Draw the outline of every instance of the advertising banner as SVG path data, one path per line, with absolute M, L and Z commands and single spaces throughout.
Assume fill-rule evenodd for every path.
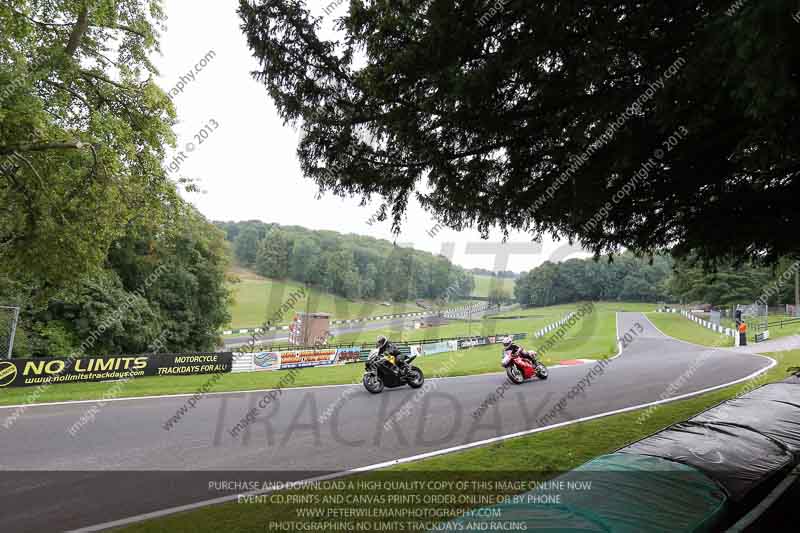
M 441 342 L 433 343 L 427 343 L 422 345 L 422 353 L 425 355 L 429 355 L 451 351 L 449 343 L 446 341 Z
M 48 383 L 92 382 L 151 376 L 174 375 L 193 375 L 231 372 L 232 363 L 232 352 L 218 353 L 169 354 L 130 356 L 112 356 L 71 358 L 37 358 L 0 361 L 0 387 L 30 386 Z
M 234 353 L 233 356 L 231 373 L 247 372 L 251 372 L 255 370 L 254 357 L 255 353 Z
M 327 348 L 325 349 L 287 350 L 272 352 L 262 352 L 254 354 L 254 365 L 256 371 L 269 371 L 281 369 L 333 365 L 337 360 L 337 356 L 341 350 L 344 358 L 344 362 L 349 362 L 348 358 L 355 357 L 351 354 L 356 354 L 360 357 L 360 348 L 347 348 L 341 349 Z
M 254 354 L 254 371 L 266 371 L 279 370 L 281 366 L 280 352 L 260 352 Z
M 333 364 L 336 358 L 337 353 L 337 349 L 312 350 L 303 350 L 280 352 L 280 368 L 295 368 L 311 366 L 321 366 Z
M 420 356 L 430 355 L 452 351 L 455 351 L 458 347 L 457 341 L 454 348 L 452 343 L 446 340 L 441 342 L 410 345 L 410 354 Z
M 361 355 L 361 347 L 347 347 L 343 348 L 336 348 L 336 364 L 346 364 L 360 362 L 364 361 Z
M 486 345 L 488 340 L 486 337 L 473 337 L 475 338 L 463 339 L 459 340 L 459 349 L 462 349 L 482 345 Z

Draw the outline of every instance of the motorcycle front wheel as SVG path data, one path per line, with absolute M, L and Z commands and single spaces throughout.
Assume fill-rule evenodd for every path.
M 376 373 L 370 372 L 364 374 L 363 380 L 363 384 L 367 391 L 373 394 L 377 394 L 382 392 L 384 388 L 384 384 L 382 380 L 378 377 Z
M 536 371 L 538 378 L 542 380 L 546 380 L 547 379 L 549 375 L 549 371 L 545 365 L 541 363 L 537 363 L 536 367 Z
M 424 381 L 424 376 L 422 371 L 418 367 L 412 366 L 408 370 L 408 385 L 413 388 L 419 388 L 423 385 Z
M 514 364 L 510 364 L 506 369 L 507 375 L 510 381 L 515 384 L 520 384 L 524 382 L 524 377 L 521 370 Z

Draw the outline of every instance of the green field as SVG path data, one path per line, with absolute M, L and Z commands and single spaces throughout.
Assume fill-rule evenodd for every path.
M 740 384 L 692 398 L 661 405 L 643 420 L 639 419 L 642 410 L 607 417 L 476 448 L 397 466 L 358 476 L 360 480 L 385 480 L 387 474 L 410 473 L 424 479 L 458 479 L 460 473 L 481 472 L 485 479 L 519 479 L 513 472 L 525 472 L 525 479 L 549 479 L 556 473 L 572 469 L 596 457 L 616 450 L 668 426 L 686 419 L 720 402 L 733 397 L 747 390 L 751 383 Z M 290 522 L 298 519 L 295 509 L 284 505 L 272 505 L 227 503 L 133 525 L 121 530 L 130 533 L 152 533 L 164 531 L 217 531 L 224 523 L 224 530 L 232 532 L 245 532 L 271 521 Z M 753 385 L 780 380 L 786 377 L 788 368 L 800 365 L 800 350 L 770 354 L 779 363 L 765 375 L 752 380 Z M 286 494 L 309 495 L 311 489 L 286 492 Z M 324 510 L 337 505 L 323 503 L 320 508 Z M 345 519 L 355 526 L 352 519 Z
M 514 291 L 515 280 L 507 278 L 497 278 L 490 276 L 474 274 L 475 286 L 471 294 L 472 296 L 485 297 L 489 295 L 491 288 L 498 286 L 505 290 L 509 295 L 513 297 Z
M 667 335 L 696 344 L 707 346 L 733 346 L 733 338 L 717 333 L 698 324 L 676 313 L 664 313 L 652 312 L 646 314 L 647 318 L 660 330 Z
M 232 318 L 230 329 L 255 327 L 260 325 L 286 302 L 292 293 L 303 288 L 302 284 L 290 281 L 286 282 L 272 280 L 253 275 L 238 273 L 241 282 L 231 284 L 234 296 L 234 301 L 230 309 Z M 331 313 L 335 319 L 349 319 L 388 314 L 394 314 L 424 311 L 413 302 L 403 303 L 392 303 L 389 307 L 377 301 L 354 301 L 313 289 L 309 291 L 310 297 L 300 299 L 291 310 L 285 313 L 282 319 L 271 325 L 288 324 L 296 311 L 321 312 Z
M 544 364 L 551 365 L 563 359 L 582 358 L 603 358 L 616 353 L 616 332 L 615 312 L 621 306 L 628 308 L 628 304 L 596 303 L 594 312 L 575 324 L 543 357 Z M 442 328 L 408 331 L 407 340 L 429 338 L 466 335 L 468 331 L 474 335 L 491 335 L 495 333 L 532 333 L 538 329 L 563 317 L 565 312 L 577 309 L 578 304 L 546 308 L 536 308 L 536 317 L 519 320 L 488 320 L 473 323 L 471 328 L 464 322 L 456 322 Z M 427 376 L 461 376 L 499 371 L 500 349 L 497 344 L 420 358 L 416 362 Z M 34 400 L 29 398 L 35 387 L 0 390 L 0 405 L 73 400 L 98 400 L 109 388 L 109 383 L 74 383 L 52 385 Z M 192 376 L 146 377 L 129 381 L 120 392 L 120 397 L 136 397 L 152 395 L 195 393 L 211 376 Z M 293 386 L 303 386 L 353 383 L 364 372 L 361 364 L 343 366 L 308 368 L 297 372 Z M 276 387 L 285 373 L 279 371 L 227 374 L 212 385 L 211 392 L 269 389 Z M 528 338 L 520 343 L 527 348 L 539 349 L 548 339 Z M 378 332 L 371 331 L 360 335 L 364 343 L 373 343 Z M 402 340 L 389 332 L 392 340 Z

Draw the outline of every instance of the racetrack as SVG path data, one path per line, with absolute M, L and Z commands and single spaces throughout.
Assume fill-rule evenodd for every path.
M 431 380 L 432 388 L 425 395 L 407 388 L 386 391 L 377 397 L 369 394 L 360 385 L 284 390 L 237 439 L 227 433 L 265 396 L 265 392 L 227 393 L 206 396 L 169 431 L 162 426 L 188 400 L 184 396 L 108 402 L 94 421 L 72 437 L 67 431 L 94 403 L 72 403 L 31 407 L 9 430 L 0 426 L 2 441 L 0 496 L 3 502 L 3 531 L 37 531 L 79 528 L 231 495 L 209 487 L 209 481 L 232 479 L 300 479 L 465 447 L 580 419 L 608 414 L 729 384 L 765 370 L 775 363 L 771 359 L 728 349 L 710 349 L 665 337 L 640 313 L 618 313 L 618 333 L 637 332 L 620 356 L 609 362 L 578 395 L 571 392 L 598 364 L 554 368 L 548 381 L 534 381 L 512 388 L 476 420 L 471 415 L 506 381 L 503 373 Z M 412 412 L 399 418 L 387 429 L 383 424 L 407 402 Z M 469 350 L 436 357 L 469 357 Z M 0 420 L 10 407 L 0 408 Z

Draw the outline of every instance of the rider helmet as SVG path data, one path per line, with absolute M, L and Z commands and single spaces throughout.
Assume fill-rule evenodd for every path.
M 510 348 L 513 343 L 513 337 L 511 336 L 507 336 L 502 339 L 502 343 L 504 347 L 506 349 Z
M 382 335 L 377 337 L 376 348 L 381 349 L 385 346 L 388 342 L 387 338 Z

